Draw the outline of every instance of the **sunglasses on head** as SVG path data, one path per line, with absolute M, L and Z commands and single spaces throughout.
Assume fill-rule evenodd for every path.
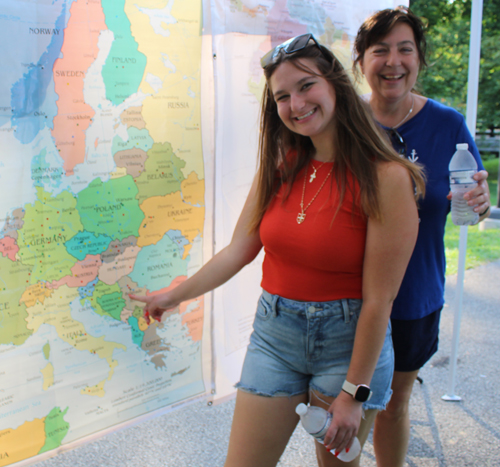
M 302 50 L 306 48 L 311 40 L 312 40 L 327 60 L 331 60 L 323 51 L 321 46 L 312 34 L 304 34 L 290 39 L 275 47 L 266 54 L 261 58 L 261 65 L 263 69 L 272 64 L 276 61 L 280 54 L 282 52 L 288 55 Z
M 396 130 L 392 128 L 391 128 L 386 130 L 386 131 L 390 138 L 392 143 L 393 147 L 399 155 L 403 157 L 407 157 L 407 145 L 404 139 L 400 133 Z

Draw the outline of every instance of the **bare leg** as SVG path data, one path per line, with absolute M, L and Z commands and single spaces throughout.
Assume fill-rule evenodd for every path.
M 315 442 L 317 459 L 319 467 L 359 467 L 361 454 L 352 461 L 347 463 L 339 460 L 330 452 L 328 452 L 322 444 Z M 366 410 L 357 435 L 361 445 L 363 447 L 372 427 L 378 411 L 376 410 Z M 320 406 L 326 410 L 331 404 L 333 402 L 334 398 L 321 395 L 316 396 L 317 392 L 313 392 L 310 401 L 311 405 Z
M 418 370 L 411 372 L 401 372 L 395 371 L 392 383 L 393 394 L 386 410 L 379 412 L 376 418 L 373 438 L 376 457 L 377 465 L 383 467 L 402 467 L 404 464 L 409 443 L 410 429 L 409 402 L 414 383 L 418 374 Z
M 228 453 L 224 467 L 274 467 L 278 462 L 299 420 L 298 416 L 295 412 L 295 408 L 300 402 L 307 403 L 307 394 L 290 397 L 263 397 L 238 390 L 230 437 Z

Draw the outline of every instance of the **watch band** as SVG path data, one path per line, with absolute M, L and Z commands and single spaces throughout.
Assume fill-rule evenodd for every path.
M 363 384 L 357 385 L 351 383 L 345 380 L 342 387 L 343 391 L 349 394 L 356 400 L 360 402 L 364 402 L 368 401 L 371 397 L 373 393 L 369 386 Z
M 485 215 L 490 209 L 490 206 L 488 206 L 486 210 L 481 213 L 479 213 L 479 217 L 481 217 Z

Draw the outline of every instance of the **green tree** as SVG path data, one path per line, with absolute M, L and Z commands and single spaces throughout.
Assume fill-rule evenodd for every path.
M 500 128 L 500 31 L 498 26 L 500 19 L 500 0 L 486 0 L 483 8 L 482 37 L 481 69 L 479 87 L 478 123 L 483 129 L 487 129 Z
M 415 0 L 410 2 L 410 7 L 414 13 L 423 18 L 427 25 L 428 57 L 429 67 L 420 74 L 419 81 L 420 89 L 423 94 L 453 107 L 465 115 L 466 108 L 471 8 L 471 0 L 450 0 L 446 1 L 424 0 Z M 482 38 L 477 125 L 479 131 L 491 130 L 500 127 L 500 80 L 497 75 L 500 70 L 500 31 L 498 27 L 500 16 L 500 0 L 485 0 L 483 7 Z

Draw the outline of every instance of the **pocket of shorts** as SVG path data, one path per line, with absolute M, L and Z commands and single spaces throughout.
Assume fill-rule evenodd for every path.
M 258 302 L 256 315 L 262 320 L 268 320 L 272 315 L 273 314 L 272 305 L 270 304 L 261 296 Z

